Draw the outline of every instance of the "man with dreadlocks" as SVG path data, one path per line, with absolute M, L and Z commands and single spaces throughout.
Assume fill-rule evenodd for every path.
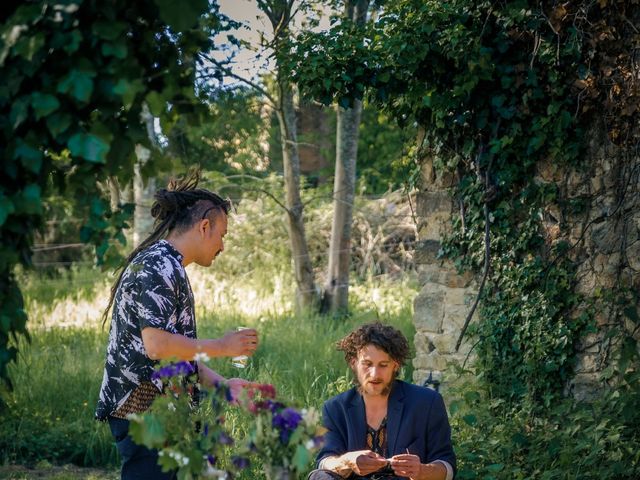
M 356 387 L 325 402 L 323 409 L 323 423 L 326 429 L 323 446 L 318 455 L 318 469 L 310 473 L 309 480 L 350 479 L 372 479 L 451 480 L 455 472 L 455 457 L 450 440 L 450 428 L 444 404 L 440 394 L 430 389 L 406 383 L 396 379 L 399 370 L 409 356 L 409 345 L 403 334 L 392 327 L 378 323 L 362 325 L 337 343 L 338 349 L 344 352 L 345 359 L 354 373 Z
M 109 303 L 104 313 L 105 323 L 109 311 L 113 306 L 104 373 L 96 413 L 96 419 L 108 421 L 122 461 L 121 479 L 162 479 L 175 477 L 172 473 L 163 473 L 157 463 L 158 452 L 135 444 L 129 435 L 128 414 L 144 412 L 161 392 L 161 382 L 152 378 L 155 366 L 162 359 L 193 361 L 197 354 L 205 354 L 209 357 L 252 355 L 258 346 L 257 332 L 252 329 L 230 332 L 218 339 L 197 339 L 193 294 L 184 268 L 191 263 L 209 267 L 215 257 L 223 251 L 223 238 L 227 232 L 227 217 L 230 203 L 214 193 L 197 187 L 200 176 L 196 173 L 179 182 L 171 182 L 168 188 L 157 191 L 151 213 L 155 220 L 154 230 L 129 256 L 112 288 Z M 201 385 L 210 386 L 217 382 L 227 382 L 233 395 L 237 395 L 249 383 L 241 379 L 225 379 L 201 362 L 192 362 Z

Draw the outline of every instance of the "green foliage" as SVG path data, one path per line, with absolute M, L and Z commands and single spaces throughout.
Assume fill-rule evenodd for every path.
M 511 408 L 468 375 L 464 377 L 467 386 L 457 391 L 452 391 L 451 395 L 457 398 L 450 406 L 459 471 L 456 478 L 506 480 L 537 478 L 544 479 L 636 479 L 640 473 L 640 437 L 637 427 L 640 418 L 637 403 L 640 399 L 640 376 L 635 372 L 624 376 L 617 388 L 589 402 L 576 402 L 572 399 L 556 400 L 542 417 L 530 404 Z
M 546 205 L 563 202 L 554 187 L 535 183 L 536 165 L 543 160 L 566 166 L 577 165 L 586 143 L 584 138 L 598 94 L 593 87 L 596 72 L 589 68 L 594 58 L 603 63 L 608 51 L 625 51 L 632 47 L 634 33 L 626 27 L 633 15 L 621 2 L 567 5 L 522 1 L 498 3 L 492 2 L 406 0 L 387 4 L 376 22 L 363 29 L 337 23 L 324 33 L 303 33 L 292 50 L 289 66 L 303 90 L 321 101 L 347 103 L 365 96 L 387 109 L 399 122 L 417 121 L 425 131 L 417 157 L 430 160 L 437 171 L 457 179 L 454 194 L 460 215 L 454 217 L 454 228 L 440 253 L 456 262 L 458 267 L 483 275 L 485 252 L 485 225 L 489 223 L 490 265 L 480 311 L 482 320 L 474 330 L 480 367 L 497 396 L 514 400 L 526 397 L 536 404 L 548 406 L 571 375 L 576 343 L 592 322 L 593 310 L 575 290 L 575 267 L 566 253 L 567 243 L 547 241 L 540 223 Z M 628 33 L 627 49 L 594 40 L 616 25 Z M 615 82 L 625 75 L 626 64 L 609 62 L 609 71 L 616 67 Z M 608 111 L 623 107 L 618 107 L 601 106 Z
M 0 157 L 2 161 L 0 188 L 0 315 L 0 378 L 5 379 L 7 363 L 16 358 L 16 350 L 7 348 L 10 335 L 26 334 L 25 319 L 21 296 L 12 273 L 15 263 L 29 264 L 34 233 L 43 223 L 43 200 L 51 187 L 76 200 L 86 221 L 81 230 L 82 241 L 95 244 L 98 262 L 113 265 L 118 259 L 114 246 L 125 241 L 119 234 L 131 214 L 131 207 L 112 213 L 108 201 L 96 193 L 96 181 L 113 175 L 126 184 L 133 174 L 134 144 L 151 146 L 140 120 L 142 105 L 148 98 L 167 127 L 180 115 L 197 115 L 197 99 L 194 89 L 197 51 L 214 48 L 209 37 L 225 27 L 215 7 L 205 16 L 206 0 L 188 0 L 176 8 L 173 2 L 160 1 L 128 2 L 67 1 L 56 4 L 44 0 L 12 5 L 2 18 L 0 48 L 0 76 L 4 79 L 0 91 Z

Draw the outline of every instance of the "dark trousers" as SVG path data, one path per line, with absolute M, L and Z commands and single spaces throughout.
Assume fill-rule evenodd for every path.
M 158 464 L 158 454 L 157 450 L 151 450 L 141 445 L 134 443 L 129 433 L 129 420 L 110 417 L 108 421 L 112 434 L 115 439 L 118 452 L 121 458 L 121 480 L 174 480 L 176 476 L 175 472 L 162 472 L 161 468 Z

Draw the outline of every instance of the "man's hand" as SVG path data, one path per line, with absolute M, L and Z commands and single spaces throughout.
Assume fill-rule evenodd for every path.
M 227 332 L 219 341 L 222 350 L 225 352 L 225 356 L 231 356 L 229 357 L 244 355 L 252 356 L 258 346 L 258 340 L 257 331 L 254 329 L 243 329 L 243 330 Z
M 410 454 L 402 454 L 393 456 L 390 460 L 391 467 L 396 475 L 403 477 L 408 477 L 412 479 L 417 479 L 421 471 L 421 466 L 420 457 Z
M 341 456 L 342 461 L 356 474 L 363 476 L 376 471 L 382 468 L 387 464 L 387 460 L 383 457 L 369 450 L 363 450 L 359 451 L 349 452 Z

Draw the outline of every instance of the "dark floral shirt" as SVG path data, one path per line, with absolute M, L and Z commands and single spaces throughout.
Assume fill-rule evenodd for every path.
M 193 294 L 182 262 L 183 256 L 166 240 L 161 240 L 138 254 L 127 267 L 119 285 L 115 296 L 102 384 L 95 414 L 98 419 L 105 420 L 125 403 L 131 394 L 144 382 L 152 382 L 161 392 L 162 384 L 161 379 L 152 379 L 154 368 L 158 362 L 150 359 L 146 354 L 141 335 L 141 331 L 146 327 L 151 327 L 192 338 L 196 338 L 195 312 Z

